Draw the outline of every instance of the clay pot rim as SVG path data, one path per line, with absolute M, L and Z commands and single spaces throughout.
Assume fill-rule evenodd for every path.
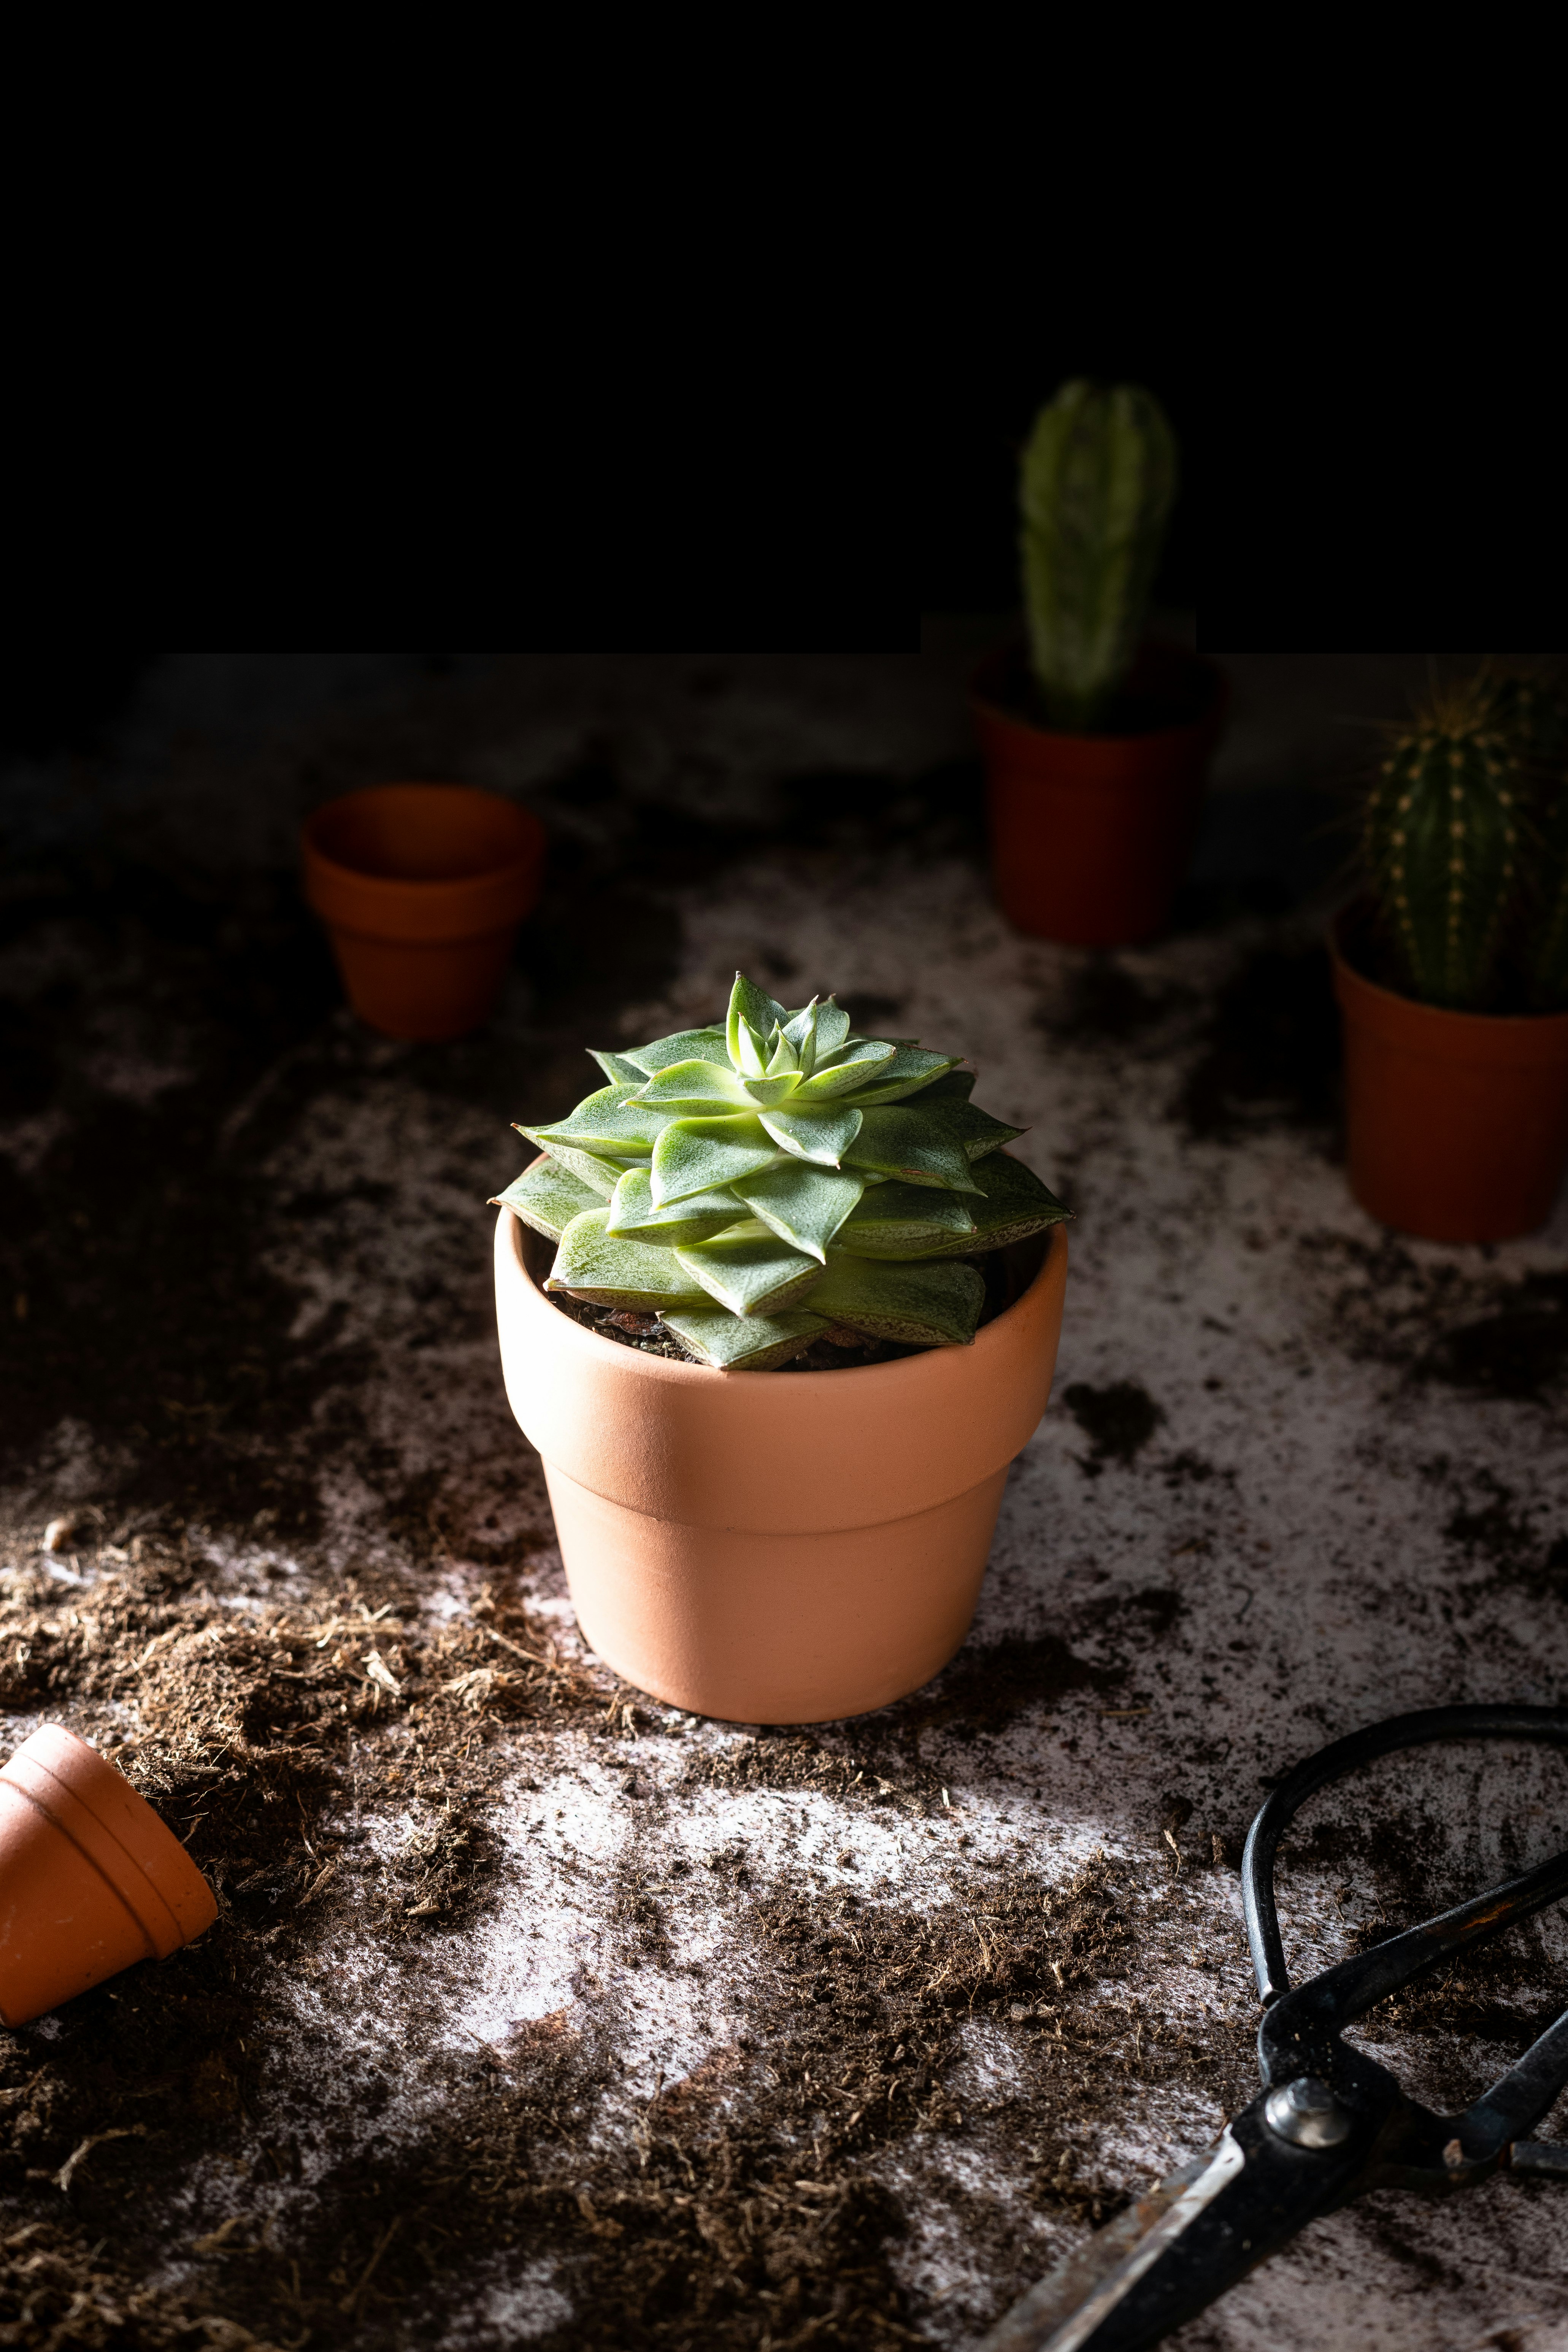
M 838 1384 L 851 1378 L 889 1387 L 931 1376 L 923 1369 L 932 1360 L 1005 1346 L 1012 1336 L 1002 1328 L 1030 1301 L 1053 1273 L 1058 1250 L 1067 1248 L 1066 1219 L 1046 1229 L 1041 1262 L 1030 1284 L 1003 1313 L 980 1328 L 968 1349 L 935 1348 L 890 1362 L 790 1374 L 792 1383 L 829 1381 Z M 710 1367 L 647 1355 L 639 1350 L 620 1347 L 556 1309 L 529 1269 L 521 1235 L 532 1231 L 508 1207 L 500 1213 L 511 1220 L 510 1252 L 531 1301 L 569 1334 L 562 1345 L 584 1344 L 595 1354 L 615 1360 L 618 1365 L 629 1359 L 635 1373 L 663 1381 L 728 1383 L 738 1375 Z
M 1174 656 L 1208 676 L 1212 691 L 1204 708 L 1194 718 L 1131 733 L 1092 732 L 1045 727 L 1010 708 L 986 690 L 984 681 L 1027 643 L 1022 636 L 1013 636 L 981 657 L 971 671 L 967 689 L 970 705 L 992 719 L 1044 740 L 1109 746 L 1164 743 L 1208 729 L 1223 719 L 1230 698 L 1230 680 L 1214 659 L 1169 639 L 1152 637 L 1143 642 L 1148 650 Z
M 536 814 L 505 796 L 469 784 L 403 781 L 358 788 L 321 803 L 302 819 L 300 832 L 306 855 L 331 877 L 339 877 L 357 887 L 384 893 L 389 903 L 400 898 L 427 903 L 438 894 L 459 892 L 525 875 L 531 875 L 547 842 L 545 828 Z M 461 874 L 429 877 L 393 877 L 347 863 L 323 847 L 317 835 L 318 822 L 347 804 L 411 791 L 458 794 L 509 809 L 521 822 L 528 837 L 516 853 L 500 863 L 479 866 Z
M 1337 981 L 1342 976 L 1354 989 L 1393 1009 L 1393 1017 L 1427 1024 L 1434 1031 L 1439 1026 L 1447 1027 L 1455 1042 L 1468 1034 L 1476 1044 L 1487 1036 L 1543 1034 L 1553 1024 L 1568 1028 L 1568 1007 L 1552 1013 L 1492 1013 L 1434 1005 L 1372 980 L 1342 950 L 1340 930 L 1354 911 L 1354 902 L 1331 916 L 1324 934 Z

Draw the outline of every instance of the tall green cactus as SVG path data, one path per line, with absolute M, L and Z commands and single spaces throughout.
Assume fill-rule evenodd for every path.
M 1363 841 L 1366 860 L 1417 997 L 1453 1009 L 1484 1010 L 1495 993 L 1510 913 L 1519 898 L 1520 825 L 1531 791 L 1515 740 L 1507 730 L 1484 680 L 1436 690 L 1410 727 L 1395 732 L 1366 802 Z
M 1053 726 L 1089 733 L 1100 723 L 1137 651 L 1177 483 L 1177 448 L 1170 425 L 1152 394 L 1135 385 L 1101 388 L 1082 379 L 1067 383 L 1039 413 L 1023 455 L 1020 478 L 1021 551 L 1031 666 Z

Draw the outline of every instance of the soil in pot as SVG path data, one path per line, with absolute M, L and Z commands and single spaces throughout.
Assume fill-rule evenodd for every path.
M 598 1307 L 563 1293 L 546 1293 L 554 1308 L 609 1340 L 672 1360 L 696 1364 L 700 1362 L 657 1317 Z M 850 1369 L 896 1360 L 927 1352 L 920 1347 L 865 1336 L 846 1326 L 832 1325 L 826 1332 L 775 1370 L 792 1371 Z M 1028 1261 L 1026 1274 L 1009 1261 L 1009 1252 L 997 1251 L 958 1262 L 974 1265 L 986 1283 L 986 1295 L 977 1328 L 983 1328 L 1011 1305 L 1037 1268 L 1035 1261 Z
M 1394 965 L 1367 909 L 1358 905 L 1339 917 L 1331 933 L 1334 990 L 1343 1017 L 1348 1174 L 1355 1199 L 1382 1224 L 1430 1240 L 1458 1244 L 1504 1241 L 1538 1230 L 1551 1214 L 1568 1160 L 1568 1013 L 1459 1012 L 1419 1003 L 1393 986 Z
M 970 702 L 984 760 L 994 888 L 1005 915 L 1021 931 L 1073 944 L 1112 948 L 1152 938 L 1164 926 L 1195 839 L 1207 767 L 1224 722 L 1229 687 L 1215 665 L 1174 646 L 1146 645 L 1101 733 L 1077 736 L 1050 728 L 1021 645 L 1002 648 L 979 665 L 972 682 Z

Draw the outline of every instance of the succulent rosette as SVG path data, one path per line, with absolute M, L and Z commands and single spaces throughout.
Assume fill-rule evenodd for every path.
M 969 1101 L 974 1074 L 911 1040 L 859 1036 L 831 996 L 793 1013 L 737 973 L 725 1024 L 679 1032 L 632 1050 L 593 1052 L 608 1082 L 553 1125 L 517 1128 L 544 1153 L 498 1200 L 558 1246 L 545 1287 L 595 1306 L 657 1317 L 695 1359 L 715 1369 L 764 1370 L 784 1364 L 833 1328 L 918 1348 L 970 1344 L 984 1303 L 986 1283 L 973 1259 L 1038 1232 L 1069 1214 L 1035 1174 L 1001 1149 L 1024 1131 L 994 1119 Z

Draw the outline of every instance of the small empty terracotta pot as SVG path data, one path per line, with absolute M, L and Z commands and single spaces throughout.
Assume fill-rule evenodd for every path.
M 14 2028 L 59 2005 L 142 1958 L 165 1958 L 209 1927 L 216 1916 L 216 1898 L 182 1844 L 124 1777 L 89 1744 L 59 1726 L 45 1726 L 31 1735 L 0 1771 L 0 2022 Z
M 538 899 L 544 859 L 545 834 L 536 816 L 498 795 L 454 784 L 399 783 L 363 789 L 322 805 L 306 820 L 302 835 L 305 890 L 310 905 L 326 922 L 350 1003 L 366 1024 L 395 1038 L 436 1043 L 463 1035 L 485 1021 L 499 996 L 520 923 Z

